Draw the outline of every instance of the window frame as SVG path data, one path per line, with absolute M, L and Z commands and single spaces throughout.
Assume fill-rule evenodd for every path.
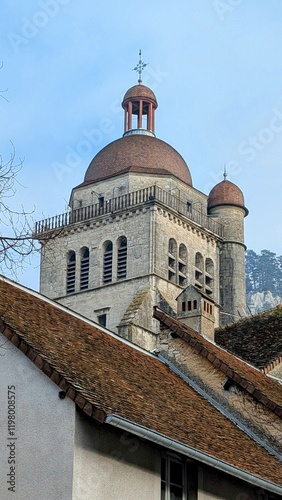
M 198 468 L 196 462 L 169 452 L 161 454 L 161 500 L 171 500 L 171 486 L 178 488 L 182 488 L 181 500 L 196 500 L 198 493 Z M 171 481 L 171 464 L 177 464 L 181 467 L 182 473 L 182 485 L 178 484 Z M 189 468 L 191 470 L 191 474 L 189 478 Z

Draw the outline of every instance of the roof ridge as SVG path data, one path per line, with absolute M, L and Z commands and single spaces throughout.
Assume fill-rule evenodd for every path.
M 106 328 L 83 315 L 52 299 L 44 295 L 39 292 L 18 283 L 0 274 L 0 282 L 2 281 L 13 287 L 17 288 L 22 291 L 31 295 L 55 308 L 64 312 L 87 324 L 104 332 L 116 339 L 117 339 L 135 349 L 149 356 L 153 356 L 150 352 L 137 345 L 132 343 L 126 339 L 111 331 L 106 329 Z
M 248 367 L 248 370 L 257 372 L 256 376 L 265 376 L 261 371 L 232 354 L 213 343 L 208 339 L 203 337 L 197 332 L 183 323 L 179 320 L 170 316 L 169 314 L 155 306 L 154 309 L 154 317 L 167 326 L 179 337 L 189 344 L 198 354 L 207 359 L 218 369 L 224 373 L 230 379 L 240 386 L 257 400 L 281 418 L 282 416 L 282 403 L 273 401 L 271 397 L 255 386 L 254 382 L 241 374 L 235 368 L 228 365 L 227 360 L 222 359 L 211 351 L 214 350 L 224 353 L 224 356 L 236 361 L 237 363 Z M 213 347 L 209 350 L 209 345 Z

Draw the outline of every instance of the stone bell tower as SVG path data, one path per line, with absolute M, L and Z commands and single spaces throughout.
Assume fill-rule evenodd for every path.
M 197 324 L 218 326 L 220 322 L 219 305 L 233 318 L 238 308 L 242 309 L 244 300 L 243 279 L 243 217 L 245 213 L 244 203 L 238 194 L 239 190 L 226 180 L 223 189 L 217 185 L 208 197 L 193 187 L 190 171 L 183 157 L 170 145 L 155 136 L 155 114 L 158 106 L 156 97 L 150 88 L 142 84 L 141 75 L 144 64 L 140 58 L 137 68 L 139 75 L 138 83 L 126 92 L 122 101 L 124 112 L 124 129 L 123 136 L 109 144 L 96 154 L 86 170 L 83 182 L 71 190 L 69 212 L 38 222 L 35 231 L 42 245 L 41 260 L 41 292 L 137 344 L 150 350 L 158 345 L 159 324 L 152 316 L 153 306 L 158 305 L 173 314 L 177 314 L 177 298 L 188 286 L 192 285 L 185 295 L 185 303 L 190 304 L 191 300 L 187 294 L 198 290 L 210 309 L 199 308 L 199 314 L 204 311 L 205 320 L 195 320 L 196 314 L 186 314 Z

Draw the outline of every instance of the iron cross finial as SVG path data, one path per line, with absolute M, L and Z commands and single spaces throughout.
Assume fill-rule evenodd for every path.
M 139 61 L 137 65 L 133 70 L 138 72 L 139 73 L 139 77 L 138 82 L 140 85 L 142 82 L 142 72 L 144 68 L 148 65 L 148 63 L 144 63 L 141 59 L 141 48 L 139 51 Z

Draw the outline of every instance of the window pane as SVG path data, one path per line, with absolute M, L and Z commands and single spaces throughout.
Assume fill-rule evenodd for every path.
M 176 485 L 182 486 L 183 484 L 183 468 L 182 464 L 177 462 L 171 461 L 170 464 L 170 483 Z
M 162 481 L 166 481 L 166 460 L 167 459 L 163 458 L 161 460 L 161 477 Z
M 99 315 L 98 318 L 98 323 L 102 326 L 106 327 L 106 314 L 101 314 L 103 315 Z
M 166 484 L 163 480 L 161 483 L 161 500 L 165 500 L 165 494 Z
M 179 486 L 171 485 L 170 488 L 170 500 L 182 500 L 183 498 L 183 488 Z
M 188 496 L 189 500 L 197 500 L 198 479 L 198 469 L 196 464 L 191 462 L 192 463 L 188 463 L 187 467 L 188 483 Z

